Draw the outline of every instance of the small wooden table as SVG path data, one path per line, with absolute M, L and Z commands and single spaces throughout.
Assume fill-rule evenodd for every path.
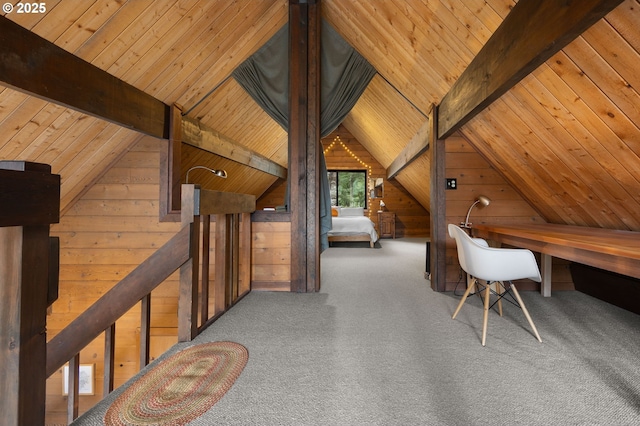
M 640 279 L 640 232 L 627 231 L 565 225 L 549 224 L 526 224 L 524 225 L 472 225 L 472 232 L 473 236 L 531 250 L 541 253 L 541 273 L 542 277 L 541 290 L 542 295 L 548 298 L 551 294 L 551 261 L 553 256 Z

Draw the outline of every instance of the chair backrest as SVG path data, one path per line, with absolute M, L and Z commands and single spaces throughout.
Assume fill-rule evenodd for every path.
M 462 229 L 456 225 L 448 224 L 449 235 L 456 240 L 459 263 L 464 271 L 477 278 L 489 281 L 506 281 L 527 278 L 538 282 L 542 281 L 535 257 L 530 250 L 523 249 L 492 248 L 487 246 L 484 240 L 479 241 L 471 237 Z

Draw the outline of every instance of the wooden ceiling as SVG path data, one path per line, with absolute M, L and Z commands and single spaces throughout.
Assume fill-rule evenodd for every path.
M 640 53 L 640 1 L 627 0 L 469 122 L 458 131 L 500 172 L 547 221 L 610 228 L 640 230 Z M 287 165 L 287 134 L 251 100 L 230 76 L 231 71 L 272 36 L 288 19 L 288 0 L 46 0 L 46 13 L 2 13 L 5 17 L 169 105 L 177 103 L 188 116 L 281 165 Z M 322 0 L 322 16 L 379 71 L 343 124 L 384 167 L 389 166 L 424 123 L 432 104 L 437 105 L 514 6 L 513 0 Z M 136 132 L 8 88 L 0 92 L 0 158 L 49 163 L 62 177 L 62 210 L 66 209 L 142 135 Z M 185 158 L 229 171 L 229 180 L 210 179 L 214 188 L 261 195 L 277 178 L 193 149 Z M 398 180 L 425 208 L 429 209 L 429 151 L 397 175 Z

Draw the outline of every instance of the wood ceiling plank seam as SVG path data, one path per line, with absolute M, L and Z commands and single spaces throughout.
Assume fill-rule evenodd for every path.
M 23 27 L 30 30 L 40 22 L 53 7 L 55 7 L 60 0 L 55 0 L 51 1 L 47 1 L 45 4 L 46 13 L 18 13 L 18 3 L 27 3 L 24 1 L 16 1 L 12 2 L 14 7 L 11 13 L 2 12 L 0 15 L 4 16 L 5 18 L 9 19 Z
M 201 82 L 201 77 L 205 75 L 210 74 L 212 69 L 216 69 L 216 74 L 222 75 L 226 78 L 230 74 L 231 70 L 227 70 L 225 65 L 220 65 L 220 60 L 223 59 L 234 69 L 244 58 L 245 54 L 238 53 L 237 49 L 247 49 L 247 43 L 237 43 L 237 37 L 230 35 L 216 28 L 217 33 L 214 40 L 207 42 L 211 49 L 201 51 L 204 59 L 194 64 L 196 66 L 190 67 L 184 67 L 191 70 L 193 77 L 188 79 L 192 83 L 188 85 L 181 85 L 167 84 L 167 87 L 174 87 L 165 97 L 176 100 L 183 105 L 191 102 L 184 98 L 185 92 L 196 90 L 200 92 L 209 91 L 209 86 L 203 86 Z M 253 33 L 241 29 L 243 25 L 236 25 L 235 21 L 245 22 L 249 22 L 249 17 L 242 18 L 241 8 L 239 12 L 234 14 L 232 19 L 220 18 L 225 21 L 225 25 L 218 26 L 223 29 L 230 29 L 235 32 L 240 31 L 246 39 L 254 40 Z M 171 76 L 170 82 L 174 80 L 179 81 L 185 81 L 187 78 L 178 73 Z M 257 12 L 262 15 L 261 9 L 251 8 L 252 12 Z M 271 8 L 271 4 L 263 2 L 267 11 Z M 225 55 L 213 54 L 224 50 Z M 252 51 L 258 48 L 252 46 L 247 51 Z M 221 38 L 223 42 L 215 42 L 216 38 Z M 250 4 L 243 1 L 243 6 Z M 234 61 L 231 59 L 235 57 L 239 57 Z M 253 23 L 250 28 L 256 27 Z M 270 38 L 270 34 L 265 40 Z M 212 28 L 217 26 L 212 25 Z
M 635 211 L 640 211 L 640 205 L 636 202 L 626 204 L 619 202 L 629 198 L 627 192 L 617 181 L 609 176 L 603 176 L 601 171 L 594 171 L 594 167 L 600 169 L 598 162 L 587 154 L 586 156 L 578 155 L 574 147 L 566 145 L 567 141 L 573 141 L 575 146 L 577 143 L 566 130 L 557 128 L 549 129 L 545 125 L 552 117 L 526 89 L 523 85 L 518 85 L 505 97 L 505 101 L 528 125 L 537 138 L 530 138 L 536 141 L 534 155 L 542 154 L 549 157 L 554 156 L 558 159 L 552 160 L 549 165 L 553 170 L 559 170 L 558 161 L 562 164 L 568 181 L 572 182 L 572 188 L 581 189 L 577 191 L 570 191 L 578 204 L 591 205 L 594 210 L 604 213 L 607 217 L 614 214 L 625 228 L 640 225 L 633 217 Z M 527 108 L 526 105 L 540 105 L 536 108 L 532 107 Z
M 514 7 L 518 0 L 487 0 L 487 4 L 492 8 L 497 15 L 502 17 L 503 21 L 511 11 L 513 7 Z
M 105 139 L 105 133 L 113 131 L 112 127 L 118 127 L 119 126 L 102 121 L 96 119 L 79 134 L 78 138 L 73 144 L 69 144 L 51 164 L 53 169 L 54 165 L 61 177 L 63 187 L 69 179 L 75 178 L 74 174 L 80 170 L 85 170 L 83 162 L 85 158 L 89 157 L 97 150 L 99 150 L 102 144 L 107 137 Z M 88 168 L 86 173 L 91 173 L 94 171 Z
M 375 76 L 373 81 L 365 91 L 356 105 L 347 117 L 349 122 L 357 118 L 360 114 L 369 117 L 370 124 L 376 128 L 364 133 L 376 135 L 374 140 L 370 137 L 361 140 L 362 134 L 359 135 L 359 139 L 367 149 L 380 163 L 386 167 L 396 158 L 392 155 L 397 156 L 415 133 L 411 134 L 412 130 L 417 130 L 424 121 L 423 117 L 409 105 L 408 111 L 404 110 L 397 116 L 392 117 L 380 115 L 382 111 L 374 109 L 381 103 L 371 97 L 378 88 L 389 88 L 384 84 L 380 84 Z M 398 102 L 390 101 L 390 97 L 396 96 L 396 92 L 392 91 L 386 100 L 394 105 Z M 383 112 L 394 113 L 397 111 L 387 109 Z M 382 130 L 382 125 L 388 130 Z M 363 109 L 367 112 L 362 113 Z
M 484 44 L 503 22 L 504 17 L 499 15 L 489 4 L 486 0 L 446 0 L 447 5 L 458 4 L 457 10 L 461 10 L 460 15 L 468 15 L 473 16 L 475 21 L 477 21 L 477 25 L 481 27 L 480 32 L 482 36 L 479 40 Z M 469 29 L 474 34 L 473 26 Z M 463 12 L 465 8 L 468 12 L 467 13 Z M 441 1 L 442 4 L 446 3 Z
M 557 213 L 556 209 L 550 208 L 541 204 L 539 195 L 528 192 L 528 188 L 529 182 L 517 175 L 507 175 L 511 165 L 507 162 L 506 165 L 502 163 L 503 158 L 499 157 L 492 149 L 487 149 L 486 138 L 492 137 L 493 132 L 487 124 L 479 121 L 473 127 L 467 126 L 457 132 L 461 140 L 468 145 L 472 152 L 478 155 L 489 165 L 490 169 L 496 176 L 500 182 L 505 182 L 518 193 L 540 217 L 545 217 L 549 220 L 554 219 L 558 221 L 561 216 Z M 488 175 L 486 170 L 483 169 L 482 179 L 487 179 L 491 182 L 492 177 Z M 467 170 L 464 175 L 471 177 L 473 170 L 470 172 Z M 456 168 L 448 163 L 447 168 Z
M 82 175 L 73 172 L 79 170 L 88 170 L 102 172 L 101 170 L 96 170 L 96 165 L 103 162 L 103 159 L 115 155 L 123 155 L 123 151 L 115 151 L 114 148 L 131 148 L 132 140 L 136 140 L 139 135 L 138 133 L 111 123 L 105 123 L 102 129 L 96 133 L 95 137 L 91 138 L 88 146 L 75 153 L 72 160 L 67 162 L 65 166 L 60 170 L 60 174 L 69 176 L 65 181 L 70 182 L 73 176 L 78 179 L 83 179 Z
M 536 185 L 538 178 L 528 166 L 521 155 L 505 137 L 508 133 L 501 134 L 499 125 L 496 125 L 493 115 L 493 105 L 488 110 L 463 128 L 463 133 L 476 149 L 478 153 L 486 159 L 489 164 L 501 173 L 510 184 L 516 188 L 520 188 L 524 197 L 529 201 L 532 206 L 541 206 L 546 207 L 546 211 L 540 211 L 541 215 L 549 221 L 557 221 L 565 214 L 572 213 L 568 211 L 564 211 L 563 203 L 556 202 L 559 198 L 555 191 L 549 188 L 547 183 Z M 552 203 L 542 203 L 543 200 L 557 200 Z M 557 208 L 563 210 L 558 213 Z
M 556 223 L 565 223 L 571 215 L 570 211 L 566 210 L 556 200 L 556 196 L 545 186 L 532 186 L 532 182 L 535 182 L 535 177 L 518 173 L 518 168 L 511 161 L 511 155 L 498 155 L 498 151 L 494 149 L 496 136 L 495 131 L 490 122 L 481 117 L 476 117 L 460 130 L 477 151 L 510 185 L 519 190 L 522 196 L 542 218 L 549 222 Z M 451 166 L 449 162 L 447 167 Z
M 12 144 L 17 144 L 21 146 L 25 143 L 25 138 L 21 136 L 25 127 L 29 128 L 34 116 L 46 105 L 46 102 L 38 98 L 28 96 L 0 123 L 0 130 L 2 134 L 3 145 L 0 147 L 0 151 L 4 155 L 8 155 L 16 149 L 16 147 L 11 147 Z
M 64 108 L 51 103 L 43 102 L 42 106 L 29 120 L 12 139 L 11 144 L 14 145 L 11 150 L 7 151 L 3 154 L 5 158 L 16 159 L 29 160 L 29 156 L 25 155 L 30 146 L 39 138 L 42 133 L 46 131 L 62 112 Z
M 38 22 L 29 30 L 54 43 L 62 35 L 87 9 L 93 5 L 96 0 L 93 2 L 89 1 L 77 2 L 63 0 L 58 2 L 52 3 L 47 0 L 47 11 Z
M 637 69 L 637 65 L 640 55 L 609 23 L 604 20 L 600 20 L 581 35 L 585 41 L 590 44 L 595 51 L 633 87 L 640 91 L 640 74 Z
M 215 126 L 216 131 L 228 138 L 230 138 L 240 145 L 250 149 L 268 158 L 269 158 L 273 147 L 274 140 L 270 140 L 265 137 L 261 138 L 259 134 L 253 133 L 247 133 L 239 134 L 236 132 L 229 132 L 228 122 L 227 125 L 220 128 L 220 126 Z M 242 120 L 238 122 L 237 127 L 241 129 L 244 120 L 256 121 L 255 116 L 246 114 L 241 116 Z M 265 114 L 260 114 L 258 119 L 267 120 L 267 124 L 273 125 L 273 123 L 270 117 Z M 233 137 L 229 136 L 230 133 L 234 135 Z M 259 109 L 257 105 L 254 108 Z M 234 117 L 238 117 L 236 114 Z
M 62 173 L 69 176 L 65 181 L 65 191 L 61 191 L 61 214 L 65 214 L 73 204 L 81 198 L 92 186 L 96 182 L 108 171 L 110 167 L 116 164 L 138 140 L 144 136 L 133 131 L 111 124 L 110 127 L 119 127 L 114 129 L 112 136 L 107 143 L 102 144 L 101 148 L 86 157 L 80 169 L 90 171 L 86 173 L 77 173 L 78 168 L 63 170 Z
M 233 49 L 233 51 L 226 50 L 224 55 L 212 56 L 210 60 L 199 64 L 195 71 L 198 76 L 193 85 L 183 92 L 180 96 L 174 95 L 181 103 L 188 104 L 192 104 L 194 100 L 201 103 L 203 95 L 209 96 L 211 91 L 209 88 L 212 87 L 210 69 L 216 69 L 215 82 L 219 81 L 221 77 L 228 78 L 236 67 L 257 50 L 265 43 L 286 23 L 286 19 L 280 19 L 279 21 L 269 18 L 269 26 L 261 33 L 255 33 L 257 37 L 248 32 L 243 35 L 243 38 L 253 39 L 252 43 L 236 43 L 239 49 Z M 257 28 L 253 24 L 250 28 Z M 204 89 L 195 90 L 196 87 Z M 225 48 L 222 44 L 220 47 Z
M 429 194 L 429 191 L 425 190 L 418 191 L 414 193 L 407 190 L 407 188 L 412 188 L 417 186 L 418 188 L 431 183 L 428 181 L 419 181 L 416 179 L 406 179 L 406 178 L 410 172 L 405 172 L 405 176 L 400 177 L 397 181 L 402 187 L 406 189 L 422 208 L 428 213 L 430 212 L 430 207 L 425 207 L 425 205 L 429 205 L 431 198 Z
M 366 108 L 369 113 L 375 113 L 380 119 L 373 121 L 378 125 L 384 125 L 399 136 L 399 139 L 406 139 L 406 141 L 398 140 L 395 148 L 401 151 L 406 143 L 415 133 L 411 134 L 412 129 L 407 129 L 407 123 L 424 122 L 424 116 L 412 105 L 404 100 L 404 98 L 389 86 L 380 78 L 376 75 L 363 94 L 358 102 L 356 112 L 361 109 Z M 388 104 L 395 105 L 395 109 L 384 108 L 382 107 Z M 392 120 L 389 120 L 388 114 L 393 114 Z M 401 111 L 398 111 L 400 106 L 404 106 Z
M 617 156 L 621 141 L 618 137 L 582 99 L 571 87 L 546 65 L 544 63 L 535 73 L 535 77 L 541 82 L 543 87 L 550 93 L 550 100 L 554 99 L 558 101 L 555 107 L 557 112 L 553 115 L 560 124 L 571 130 L 571 134 L 577 137 L 583 147 L 589 150 L 609 174 L 617 177 L 627 166 L 634 170 L 637 166 L 637 157 L 633 155 Z M 609 141 L 616 141 L 616 147 L 611 147 Z M 630 154 L 631 152 L 625 144 L 625 148 Z
M 183 64 L 177 63 L 177 59 L 192 51 L 186 47 L 193 44 L 194 38 L 210 27 L 209 22 L 217 13 L 214 2 L 204 2 L 201 11 L 197 16 L 189 15 L 194 18 L 187 24 L 181 19 L 177 26 L 157 43 L 152 48 L 146 55 L 140 58 L 137 68 L 139 71 L 133 80 L 136 86 L 164 102 L 164 97 L 153 83 L 164 76 L 170 76 L 177 66 L 178 70 Z M 225 11 L 228 7 L 228 3 L 225 3 Z
M 603 122 L 619 139 L 618 146 L 624 150 L 630 150 L 636 158 L 636 162 L 640 160 L 640 109 L 633 108 L 629 111 L 621 110 L 612 98 L 617 99 L 626 96 L 620 92 L 629 91 L 629 95 L 635 95 L 638 108 L 640 108 L 640 97 L 637 92 L 628 89 L 622 78 L 616 79 L 615 76 L 619 76 L 615 70 L 611 69 L 605 61 L 598 61 L 599 56 L 595 55 L 585 62 L 578 63 L 565 53 L 561 52 L 554 57 L 563 59 L 553 61 L 548 63 L 549 67 L 555 71 L 577 93 L 581 93 L 581 97 L 588 106 L 600 117 Z M 602 71 L 597 68 L 598 64 L 607 64 L 607 69 Z M 618 80 L 618 87 L 610 87 L 609 83 Z M 569 72 L 563 73 L 563 68 L 571 68 Z
M 166 52 L 179 47 L 181 51 L 185 47 L 176 46 L 178 40 L 188 32 L 193 23 L 201 19 L 207 4 L 212 5 L 204 0 L 198 0 L 188 9 L 180 7 L 182 3 L 176 3 L 177 8 L 169 10 L 154 27 L 155 31 L 151 30 L 144 35 L 130 50 L 136 59 L 126 58 L 127 69 L 120 69 L 116 73 L 108 71 L 138 88 L 146 88 L 146 81 L 145 77 L 149 70 L 154 70 L 154 75 L 165 67 L 161 65 L 169 60 L 164 56 L 170 56 Z
M 640 53 L 640 31 L 638 31 L 640 24 L 640 1 L 636 0 L 628 0 L 607 14 L 604 18 L 636 51 Z
M 506 124 L 505 117 L 509 116 L 510 110 L 505 104 L 503 100 L 499 99 L 492 104 L 483 115 L 485 120 L 491 123 L 492 127 L 500 134 L 507 137 L 506 144 L 501 144 L 492 148 L 504 156 L 509 155 L 509 162 L 515 163 L 514 171 L 521 175 L 526 174 L 532 183 L 529 187 L 545 187 L 553 196 L 549 200 L 555 199 L 562 208 L 569 213 L 573 220 L 577 220 L 579 224 L 593 226 L 597 223 L 601 223 L 600 216 L 595 216 L 580 205 L 576 203 L 570 191 L 576 188 L 572 186 L 570 190 L 562 182 L 566 180 L 566 170 L 557 169 L 555 164 L 551 170 L 541 164 L 526 150 L 518 143 L 518 139 L 511 136 L 510 128 L 514 127 L 513 121 Z M 515 121 L 518 125 L 525 126 L 516 116 Z
M 415 88 L 423 86 L 421 81 L 415 81 L 414 76 L 428 68 L 436 73 L 438 80 L 442 82 L 440 96 L 442 96 L 459 75 L 466 68 L 465 58 L 461 57 L 458 49 L 469 50 L 458 45 L 456 37 L 452 35 L 439 16 L 432 13 L 430 17 L 432 21 L 438 21 L 433 25 L 422 25 L 416 25 L 402 13 L 397 13 L 399 3 L 389 2 L 382 3 L 383 7 L 377 8 L 373 2 L 363 2 L 364 12 L 371 20 L 370 26 L 377 28 L 391 28 L 391 34 L 385 34 L 385 43 L 399 48 L 392 50 L 398 58 L 398 62 L 406 73 L 406 86 L 401 89 L 402 93 L 409 97 L 409 88 Z M 415 10 L 413 18 L 422 17 L 425 9 Z M 420 43 L 425 46 L 426 51 L 418 52 L 415 46 Z M 422 104 L 413 97 L 412 102 Z M 458 60 L 451 60 L 451 56 L 458 57 Z M 466 59 L 470 62 L 472 55 Z M 456 41 L 455 47 L 450 45 Z M 441 54 L 444 50 L 448 54 Z M 415 66 L 407 66 L 411 63 Z M 413 73 L 412 70 L 420 70 Z
M 25 158 L 34 159 L 40 158 L 45 152 L 58 143 L 57 142 L 82 114 L 74 110 L 58 106 L 51 103 L 50 105 L 61 109 L 52 123 L 22 151 L 21 155 Z
M 232 78 L 224 80 L 219 86 L 217 86 L 215 91 L 211 93 L 189 111 L 188 116 L 197 118 L 206 125 L 213 127 L 213 123 L 217 112 L 224 110 L 228 110 L 227 104 L 218 100 L 220 97 L 225 98 L 224 94 L 229 92 L 232 90 L 238 90 L 239 88 L 237 82 Z
M 540 133 L 549 134 L 547 138 L 541 138 L 552 150 L 560 145 L 563 149 L 555 154 L 566 152 L 571 158 L 564 161 L 569 167 L 589 176 L 589 181 L 598 180 L 602 177 L 602 170 L 598 170 L 594 173 L 589 170 L 596 166 L 601 169 L 602 165 L 598 162 L 597 158 L 583 148 L 579 141 L 572 135 L 571 131 L 561 126 L 548 126 L 549 121 L 554 120 L 553 114 L 549 109 L 545 107 L 546 103 L 536 93 L 543 89 L 532 89 L 533 85 L 537 86 L 540 83 L 532 80 L 525 84 L 519 85 L 513 89 L 513 95 L 517 95 L 519 104 L 522 109 L 518 112 L 524 117 L 528 117 L 527 122 L 531 125 L 539 124 L 534 130 Z M 534 109 L 537 112 L 533 114 Z
M 263 46 L 282 26 L 288 22 L 288 5 L 286 1 L 272 3 L 259 18 L 254 18 L 251 27 L 251 31 L 246 31 L 242 37 L 243 43 L 238 43 L 238 37 L 229 37 L 236 42 L 233 51 L 229 54 L 229 50 L 222 48 L 225 54 L 215 56 L 208 61 L 204 61 L 195 68 L 194 73 L 199 76 L 194 79 L 192 85 L 178 95 L 175 91 L 167 96 L 172 99 L 176 99 L 181 105 L 193 105 L 202 101 L 203 96 L 207 96 L 213 87 L 217 87 L 223 80 L 230 76 L 237 66 Z M 211 73 L 212 68 L 216 70 L 214 79 L 212 81 Z M 184 108 L 188 111 L 189 107 Z
M 244 89 L 236 83 L 227 85 L 224 89 L 215 94 L 211 98 L 211 104 L 210 112 L 206 118 L 201 118 L 202 124 L 212 123 L 212 126 L 222 133 L 231 137 L 229 129 L 238 129 L 238 121 L 243 122 L 248 121 L 263 112 L 262 108 L 256 103 Z
M 282 134 L 286 139 L 286 132 L 258 106 L 236 82 L 228 84 L 205 103 L 205 107 L 211 103 L 209 110 L 212 114 L 201 118 L 201 122 L 240 143 L 250 137 L 263 142 L 260 147 L 250 146 L 253 150 L 273 160 L 272 155 L 277 152 L 281 158 L 281 148 Z M 264 136 L 254 133 L 250 133 L 244 123 L 248 121 L 254 123 L 265 130 L 268 126 L 271 130 Z M 264 137 L 274 133 L 280 136 L 276 139 Z M 248 110 L 236 110 L 238 104 Z M 221 114 L 218 121 L 216 121 L 217 114 Z M 229 102 L 234 102 L 233 106 L 229 106 Z M 244 142 L 245 147 L 250 145 Z M 284 162 L 286 165 L 286 156 Z
M 106 70 L 111 74 L 131 84 L 139 73 L 140 62 L 149 60 L 153 56 L 149 53 L 158 43 L 162 44 L 163 38 L 174 30 L 184 16 L 196 12 L 192 12 L 197 6 L 199 0 L 182 0 L 173 4 L 161 15 L 157 16 L 151 26 L 146 29 L 143 37 L 139 37 L 132 43 L 126 45 L 126 49 Z
M 614 70 L 610 66 L 603 58 L 598 55 L 584 39 L 578 38 L 563 50 L 564 54 L 569 58 L 592 79 L 594 83 L 629 120 L 638 128 L 640 128 L 640 94 L 635 90 Z M 640 150 L 633 146 L 629 146 L 637 154 Z
M 101 0 L 103 1 L 93 3 L 85 12 L 54 41 L 55 44 L 67 51 L 73 53 L 91 38 L 96 31 L 122 6 L 122 2 L 115 0 Z
M 371 142 L 371 128 L 363 126 L 361 120 L 352 121 L 355 114 L 349 114 L 343 122 L 345 126 L 360 142 L 383 167 L 388 167 L 386 163 L 390 164 L 393 160 L 392 155 L 385 153 L 380 143 Z M 386 138 L 385 134 L 381 132 L 375 132 L 379 139 L 381 140 Z
M 145 90 L 162 100 L 168 101 L 168 92 L 172 86 L 171 82 L 178 81 L 187 87 L 187 80 L 191 82 L 190 74 L 198 63 L 203 61 L 214 52 L 219 52 L 226 43 L 224 36 L 220 36 L 222 43 L 217 42 L 217 36 L 220 32 L 218 26 L 223 29 L 234 27 L 233 23 L 237 21 L 243 22 L 242 15 L 242 8 L 254 3 L 244 2 L 242 6 L 236 1 L 227 3 L 223 11 L 216 8 L 211 8 L 205 12 L 201 18 L 192 25 L 188 32 L 183 35 L 171 48 L 165 51 L 175 55 L 170 56 L 167 64 L 162 70 L 154 66 L 153 79 L 145 84 Z M 199 43 L 200 48 L 196 51 L 185 47 L 191 45 L 196 40 L 206 40 L 206 43 Z M 238 43 L 234 38 L 233 42 Z
M 74 114 L 75 120 L 70 123 L 70 125 L 51 147 L 36 158 L 36 162 L 48 164 L 52 165 L 52 172 L 59 174 L 59 170 L 66 165 L 68 159 L 63 157 L 68 150 L 81 150 L 84 146 L 84 142 L 83 137 L 85 137 L 87 131 L 93 127 L 97 127 L 94 131 L 99 130 L 100 123 L 98 119 L 81 113 Z M 61 180 L 64 181 L 65 176 L 61 176 Z M 66 157 L 70 156 L 67 152 Z
M 460 73 L 464 70 L 474 57 L 481 49 L 486 41 L 492 35 L 488 31 L 468 9 L 461 4 L 454 6 L 454 3 L 459 3 L 455 0 L 451 0 L 446 7 L 440 2 L 427 2 L 426 6 L 431 10 L 433 18 L 437 21 L 436 25 L 430 25 L 437 30 L 437 39 L 445 41 L 450 50 L 458 59 L 453 61 L 451 65 L 453 69 L 460 70 L 458 74 L 454 79 L 458 78 Z M 483 34 L 485 38 L 478 38 L 477 34 L 471 30 L 472 25 L 465 21 L 464 18 L 472 18 L 476 23 L 476 27 L 480 27 L 479 34 Z M 421 10 L 416 10 L 415 3 L 411 8 L 421 17 Z M 406 16 L 410 23 L 413 14 L 410 14 Z M 460 9 L 467 12 L 468 13 L 460 13 Z M 418 29 L 423 28 L 420 25 Z
M 410 72 L 406 72 L 402 69 L 403 63 L 390 53 L 387 47 L 378 41 L 385 39 L 375 26 L 367 23 L 360 15 L 367 16 L 364 11 L 359 15 L 357 11 L 351 10 L 357 3 L 334 1 L 333 7 L 324 9 L 327 20 L 335 28 L 340 28 L 342 37 L 373 65 L 375 69 L 399 91 L 403 93 L 408 85 L 399 83 L 413 78 Z M 420 83 L 427 93 L 445 93 L 448 87 L 442 82 L 441 75 L 437 74 L 430 66 L 420 70 L 425 76 Z M 332 14 L 328 11 L 335 11 L 340 13 Z M 397 49 L 393 52 L 400 52 L 404 49 Z M 376 61 L 376 58 L 385 58 L 381 61 Z M 430 105 L 432 99 L 424 103 Z M 437 89 L 433 87 L 437 84 Z
M 170 11 L 174 2 L 171 0 L 149 2 L 148 8 L 132 21 L 129 24 L 126 28 L 115 37 L 109 38 L 109 34 L 103 37 L 104 40 L 109 40 L 103 49 L 96 54 L 90 62 L 102 69 L 107 71 L 113 67 L 116 62 L 122 58 L 135 43 L 147 34 L 160 19 Z M 109 29 L 108 33 L 112 33 L 112 29 Z M 106 32 L 108 27 L 104 27 Z
M 9 118 L 11 114 L 15 114 L 22 104 L 29 101 L 32 97 L 20 91 L 8 86 L 3 86 L 3 90 L 0 94 L 0 125 Z
M 125 40 L 136 40 L 144 35 L 158 17 L 167 12 L 171 4 L 169 0 L 151 1 L 128 1 L 119 9 L 81 46 L 75 52 L 76 56 L 80 57 L 98 67 L 104 70 L 108 69 L 127 48 L 129 44 Z

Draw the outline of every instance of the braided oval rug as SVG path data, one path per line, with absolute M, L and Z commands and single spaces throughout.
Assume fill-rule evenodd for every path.
M 183 425 L 195 419 L 211 408 L 231 387 L 244 368 L 248 360 L 248 350 L 243 346 L 233 342 L 211 342 L 190 347 L 179 352 L 160 362 L 129 387 L 114 401 L 105 414 L 104 421 L 108 426 L 143 425 Z

